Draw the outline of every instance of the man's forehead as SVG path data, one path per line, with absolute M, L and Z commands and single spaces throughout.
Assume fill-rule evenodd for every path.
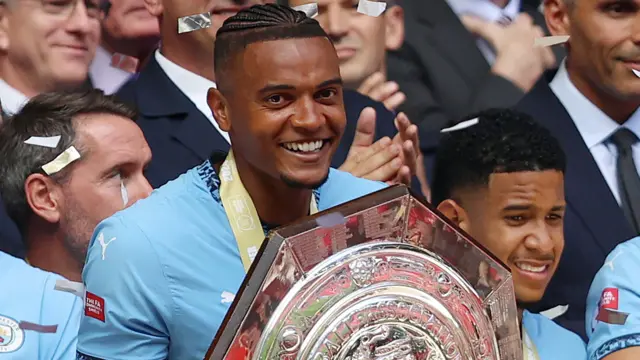
M 290 74 L 291 69 L 302 67 L 307 71 L 307 67 L 318 67 L 313 70 L 324 71 L 326 70 L 339 72 L 339 64 L 332 44 L 327 38 L 318 36 L 319 37 L 285 39 L 259 42 L 248 45 L 242 56 L 242 63 L 244 72 L 257 76 L 267 76 L 272 74 L 263 72 L 268 71 L 284 75 L 289 74 L 296 77 L 301 74 Z
M 553 170 L 546 170 L 544 171 L 530 171 L 514 172 L 494 173 L 490 175 L 488 187 L 488 196 L 498 201 L 507 201 L 517 199 L 525 201 L 542 196 L 547 196 L 551 195 L 557 199 L 564 199 L 564 177 L 561 171 Z

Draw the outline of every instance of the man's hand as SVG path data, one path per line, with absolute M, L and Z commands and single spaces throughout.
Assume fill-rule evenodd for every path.
M 399 90 L 399 86 L 396 82 L 386 81 L 386 78 L 384 74 L 380 72 L 376 72 L 369 76 L 361 85 L 357 90 L 361 94 L 366 95 L 375 100 L 382 102 L 388 109 L 393 111 L 406 100 L 406 95 Z
M 418 129 L 416 125 L 412 124 L 404 113 L 400 113 L 395 120 L 395 125 L 399 132 L 392 141 L 387 136 L 374 143 L 375 133 L 375 111 L 371 108 L 365 108 L 358 119 L 354 140 L 346 160 L 339 170 L 350 172 L 355 176 L 377 181 L 382 181 L 392 184 L 400 183 L 411 186 L 411 176 L 416 175 L 420 182 L 422 191 L 425 196 L 429 197 L 429 189 L 424 168 L 422 156 L 419 146 Z
M 508 27 L 484 21 L 475 17 L 463 16 L 461 20 L 467 30 L 489 42 L 496 51 L 496 59 L 492 68 L 492 72 L 509 80 L 526 92 L 530 90 L 545 70 L 555 67 L 556 59 L 550 47 L 540 47 L 534 46 L 535 39 L 544 36 L 542 29 L 534 25 L 530 16 L 526 14 L 520 14 Z
M 365 108 L 362 112 L 359 117 L 353 142 L 351 146 L 346 160 L 339 169 L 350 173 L 355 176 L 377 181 L 388 181 L 395 178 L 402 167 L 401 148 L 389 138 L 385 137 L 373 143 L 375 136 L 375 130 L 376 114 L 374 109 L 370 108 Z

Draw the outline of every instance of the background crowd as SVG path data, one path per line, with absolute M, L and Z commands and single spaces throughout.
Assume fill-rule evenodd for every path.
M 318 13 L 313 16 L 336 49 L 345 122 L 340 135 L 326 136 L 332 148 L 331 167 L 369 181 L 408 185 L 478 240 L 499 239 L 504 243 L 484 245 L 498 253 L 507 242 L 523 247 L 499 259 L 530 277 L 545 277 L 543 289 L 515 290 L 524 309 L 545 316 L 583 339 L 590 359 L 634 359 L 640 357 L 640 321 L 632 310 L 619 308 L 628 300 L 640 312 L 640 283 L 626 267 L 616 273 L 630 282 L 611 280 L 605 270 L 619 260 L 637 267 L 640 250 L 626 243 L 640 233 L 640 0 L 390 0 L 380 17 L 357 12 L 359 0 L 316 0 Z M 228 96 L 252 89 L 221 60 L 235 48 L 215 37 L 225 21 L 253 5 L 277 2 L 257 0 L 0 0 L 0 97 L 3 119 L 0 131 L 0 252 L 9 269 L 25 263 L 48 272 L 24 274 L 20 284 L 45 282 L 38 292 L 2 291 L 0 297 L 30 298 L 20 305 L 42 314 L 40 300 L 58 278 L 87 284 L 87 260 L 103 259 L 110 240 L 94 229 L 103 221 L 190 170 L 213 159 L 213 154 L 244 151 L 254 156 L 271 151 L 250 137 L 230 133 L 226 117 L 240 114 L 226 111 Z M 34 352 L 42 359 L 74 359 L 80 307 L 86 314 L 89 301 L 102 302 L 102 313 L 82 322 L 82 329 L 95 330 L 83 322 L 105 317 L 103 297 L 78 299 L 59 307 L 67 293 L 57 292 L 50 301 L 60 309 L 55 317 L 27 321 L 44 326 L 56 322 L 59 334 L 64 328 L 77 329 Z M 13 348 L 19 331 L 2 322 L 7 304 L 0 298 L 0 358 L 32 359 Z M 137 352 L 125 346 L 121 353 L 95 354 L 101 329 L 80 341 L 81 359 L 116 358 Z M 211 25 L 179 33 L 179 18 L 209 12 Z M 67 158 L 79 153 L 71 166 L 50 171 L 44 167 L 64 151 Z M 273 135 L 275 124 L 245 125 L 246 134 Z M 566 43 L 554 46 L 535 46 L 536 38 L 569 35 Z M 529 206 L 500 207 L 501 195 L 537 204 Z M 34 145 L 25 139 L 60 135 L 54 145 Z M 295 143 L 289 150 L 306 152 L 323 142 Z M 488 187 L 481 202 L 468 190 L 475 185 Z M 288 8 L 308 4 L 310 0 L 277 1 Z M 295 219 L 276 215 L 266 223 L 283 224 Z M 543 178 L 533 180 L 520 173 L 544 172 Z M 477 121 L 494 121 L 501 126 L 481 128 Z M 516 178 L 489 177 L 498 173 L 518 173 Z M 566 353 L 562 359 L 585 358 L 584 354 Z M 256 79 L 261 75 L 246 69 L 246 79 Z M 461 130 L 443 133 L 464 120 Z M 615 307 L 605 300 L 605 294 L 615 296 Z M 320 125 L 299 120 L 305 129 Z M 187 358 L 164 352 L 161 358 Z

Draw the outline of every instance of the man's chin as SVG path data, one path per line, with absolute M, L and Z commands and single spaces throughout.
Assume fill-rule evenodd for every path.
M 281 180 L 285 183 L 290 187 L 298 189 L 316 189 L 323 185 L 328 179 L 329 172 L 327 171 L 326 175 L 318 180 L 308 180 L 296 179 L 293 177 L 285 175 L 281 175 Z

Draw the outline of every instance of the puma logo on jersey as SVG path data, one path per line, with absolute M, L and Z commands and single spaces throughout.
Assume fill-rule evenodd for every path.
M 97 239 L 101 247 L 102 251 L 102 260 L 105 260 L 106 252 L 106 250 L 110 243 L 116 239 L 115 237 L 111 238 L 108 242 L 105 243 L 104 236 L 102 232 L 98 235 Z
M 234 301 L 235 295 L 235 294 L 225 291 L 223 291 L 221 295 L 221 303 L 223 304 L 227 303 L 231 303 Z

